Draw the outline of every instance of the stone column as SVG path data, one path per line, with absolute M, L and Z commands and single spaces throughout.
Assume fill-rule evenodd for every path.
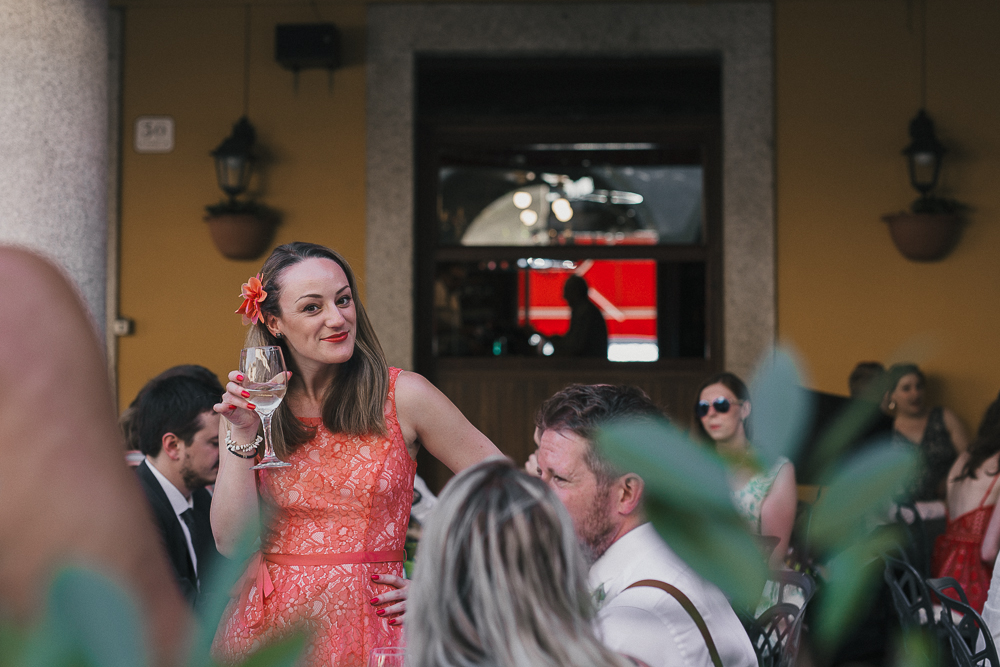
M 103 330 L 105 320 L 107 200 L 108 73 L 107 0 L 0 0 L 0 243 L 17 244 L 33 248 L 58 262 L 78 285 L 98 327 Z

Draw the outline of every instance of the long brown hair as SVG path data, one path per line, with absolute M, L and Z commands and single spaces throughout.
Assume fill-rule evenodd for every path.
M 976 479 L 978 469 L 985 461 L 1000 450 L 1000 394 L 996 399 L 989 405 L 981 421 L 976 438 L 968 447 L 969 456 L 960 474 L 954 478 L 954 482 L 966 479 Z M 1000 474 L 1000 464 L 997 469 L 992 472 L 984 471 L 989 476 Z
M 388 366 L 379 342 L 358 294 L 356 278 L 347 261 L 338 253 L 321 245 L 303 242 L 295 242 L 276 247 L 261 268 L 260 279 L 267 296 L 260 306 L 262 313 L 280 318 L 281 277 L 286 269 L 306 259 L 315 258 L 328 259 L 337 263 L 344 271 L 355 303 L 357 332 L 354 351 L 350 359 L 341 365 L 325 397 L 322 408 L 323 423 L 331 432 L 358 435 L 386 433 L 384 410 L 389 388 Z M 279 456 L 287 455 L 314 435 L 314 431 L 294 416 L 287 402 L 283 401 L 275 413 L 273 428 L 275 450 Z M 297 375 L 299 371 L 284 339 L 274 337 L 262 320 L 250 326 L 246 336 L 246 347 L 276 345 L 282 347 L 288 369 Z

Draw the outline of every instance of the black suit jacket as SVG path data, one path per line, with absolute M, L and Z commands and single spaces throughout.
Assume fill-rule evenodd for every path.
M 173 568 L 176 580 L 182 593 L 193 607 L 197 602 L 199 586 L 187 549 L 187 544 L 181 525 L 181 521 L 174 511 L 167 496 L 159 482 L 150 469 L 147 461 L 143 461 L 137 468 L 137 476 L 151 508 L 154 520 L 161 535 L 166 554 Z M 199 489 L 193 492 L 195 523 L 195 530 L 192 536 L 192 542 L 198 561 L 198 572 L 202 577 L 218 556 L 210 523 L 211 494 L 205 489 Z

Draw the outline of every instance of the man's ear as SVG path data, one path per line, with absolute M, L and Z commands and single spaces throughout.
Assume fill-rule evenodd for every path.
M 634 473 L 627 473 L 619 478 L 616 484 L 617 500 L 617 510 L 619 514 L 627 516 L 632 514 L 637 511 L 641 510 L 642 501 L 644 490 L 644 482 L 641 477 Z
M 167 455 L 172 460 L 180 460 L 182 453 L 183 443 L 173 432 L 169 432 L 162 435 L 161 440 L 161 451 Z

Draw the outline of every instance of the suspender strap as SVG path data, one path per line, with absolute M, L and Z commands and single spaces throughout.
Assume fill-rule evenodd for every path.
M 638 587 L 650 587 L 660 589 L 675 598 L 692 619 L 699 630 L 704 640 L 714 667 L 723 667 L 722 661 L 706 624 L 703 618 L 689 598 L 682 592 L 674 586 L 658 580 L 647 579 L 636 582 L 627 587 L 626 590 Z

